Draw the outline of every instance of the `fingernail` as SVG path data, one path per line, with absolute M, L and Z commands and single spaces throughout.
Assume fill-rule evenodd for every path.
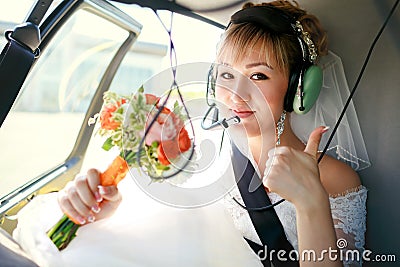
M 323 133 L 327 132 L 330 128 L 329 126 L 325 126 L 322 130 L 322 134 Z
M 100 195 L 104 195 L 109 193 L 109 189 L 105 187 L 101 186 L 98 186 L 99 191 Z
M 88 221 L 88 222 L 93 223 L 95 221 L 95 217 L 92 215 L 90 215 L 87 217 Z
M 100 208 L 98 205 L 93 205 L 91 209 L 94 213 L 99 213 L 101 209 Z
M 96 191 L 94 194 L 95 198 L 97 202 L 101 202 L 103 200 L 101 194 L 100 193 Z
M 78 216 L 77 219 L 80 224 L 82 224 L 82 225 L 86 223 L 86 221 L 82 216 Z

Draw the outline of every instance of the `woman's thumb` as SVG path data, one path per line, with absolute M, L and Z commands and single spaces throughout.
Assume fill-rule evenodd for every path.
M 316 159 L 317 157 L 318 150 L 320 141 L 323 134 L 324 133 L 329 130 L 329 127 L 320 126 L 313 130 L 314 131 L 310 134 L 305 150 L 304 148 L 304 152 L 308 153 L 310 155 L 314 158 Z

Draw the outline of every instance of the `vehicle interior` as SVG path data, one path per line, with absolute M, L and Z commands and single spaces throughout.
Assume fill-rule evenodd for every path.
M 11 237 L 18 223 L 18 212 L 38 196 L 59 191 L 81 171 L 91 166 L 101 166 L 110 159 L 107 153 L 99 150 L 99 138 L 95 136 L 94 127 L 89 127 L 87 123 L 101 108 L 103 103 L 102 94 L 109 90 L 127 94 L 138 89 L 145 81 L 171 66 L 169 35 L 155 14 L 156 9 L 165 24 L 170 23 L 178 64 L 197 62 L 213 62 L 217 42 L 231 15 L 247 1 L 225 0 L 220 1 L 158 0 L 0 0 L 0 46 L 3 50 L 0 59 L 0 160 L 1 164 L 0 187 L 0 226 L 4 236 L 0 240 L 0 266 L 30 266 L 28 260 L 30 256 L 21 251 Z M 393 9 L 399 1 L 395 0 L 297 0 L 301 7 L 318 16 L 329 37 L 329 49 L 341 58 L 350 90 L 357 86 L 352 99 L 372 166 L 358 172 L 362 182 L 368 189 L 366 242 L 365 247 L 377 254 L 394 256 L 391 262 L 379 263 L 388 266 L 397 266 L 400 259 L 399 235 L 396 230 L 400 222 L 400 213 L 396 211 L 396 203 L 400 203 L 400 172 L 397 168 L 400 145 L 400 121 L 396 109 L 400 95 L 400 30 L 400 7 Z M 378 262 L 365 262 L 364 266 L 377 266 Z

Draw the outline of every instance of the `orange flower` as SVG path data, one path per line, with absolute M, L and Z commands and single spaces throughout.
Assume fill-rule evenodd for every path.
M 166 166 L 170 164 L 170 162 L 165 154 L 163 147 L 163 146 L 161 143 L 157 148 L 157 157 L 159 161 L 161 164 Z
M 165 107 L 164 106 L 161 112 L 161 114 L 166 114 L 163 116 L 159 116 L 157 119 L 158 123 L 162 124 L 166 121 L 164 120 L 170 116 L 173 121 L 177 121 L 175 120 L 177 119 L 175 115 L 169 108 Z
M 120 122 L 117 122 L 112 119 L 113 114 L 121 105 L 126 103 L 127 101 L 126 99 L 122 98 L 120 102 L 116 103 L 118 104 L 116 105 L 109 104 L 104 107 L 103 108 L 100 114 L 101 129 L 102 128 L 106 130 L 114 130 L 118 128 L 120 124 Z
M 100 118 L 101 126 L 103 129 L 110 130 L 115 130 L 120 124 L 120 123 L 113 120 L 112 117 L 112 113 L 116 111 L 117 110 L 117 106 L 110 104 L 109 104 L 104 107 L 103 108 L 100 114 Z
M 158 104 L 160 98 L 152 94 L 145 94 L 146 100 L 146 104 L 151 104 L 153 105 Z
M 187 151 L 191 146 L 191 141 L 189 137 L 188 133 L 185 128 L 182 128 L 180 132 L 178 137 L 171 140 L 169 140 L 161 141 L 157 149 L 158 160 L 159 160 L 161 164 L 166 165 L 166 166 L 170 164 L 170 160 L 177 158 L 181 153 Z
M 166 165 L 166 166 L 170 164 L 170 160 L 175 159 L 180 153 L 177 141 L 174 139 L 175 140 L 170 140 L 162 141 L 158 147 L 157 150 L 158 160 L 159 160 L 161 164 Z
M 179 133 L 179 138 L 178 136 L 179 144 L 179 148 L 180 152 L 184 152 L 188 150 L 191 146 L 191 141 L 188 134 L 187 130 L 184 128 L 183 127 Z
M 118 107 L 122 105 L 123 104 L 127 103 L 127 100 L 124 98 L 123 97 L 119 103 L 118 101 Z

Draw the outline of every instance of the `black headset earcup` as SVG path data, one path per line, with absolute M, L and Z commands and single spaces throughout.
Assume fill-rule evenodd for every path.
M 297 69 L 293 71 L 292 71 L 289 78 L 288 87 L 287 93 L 286 93 L 284 101 L 284 110 L 286 110 L 288 112 L 292 112 L 293 110 L 293 100 L 295 96 L 297 90 L 299 78 L 300 78 L 301 69 Z
M 323 79 L 323 74 L 322 69 L 316 65 L 312 65 L 306 69 L 303 75 L 302 83 L 303 95 L 303 100 L 302 98 L 303 103 L 301 103 L 301 97 L 295 96 L 293 100 L 293 105 L 292 107 L 294 112 L 298 114 L 305 114 L 310 111 L 313 106 L 317 100 L 322 87 Z

